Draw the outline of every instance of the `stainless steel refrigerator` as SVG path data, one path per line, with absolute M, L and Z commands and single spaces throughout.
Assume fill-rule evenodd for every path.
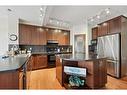
M 107 59 L 107 73 L 112 76 L 119 78 L 120 78 L 120 62 L 121 64 L 120 59 L 120 53 L 121 55 L 120 50 L 120 35 L 118 34 L 114 34 L 112 35 L 108 35 L 100 37 L 98 37 L 97 50 L 98 57 L 106 57 Z

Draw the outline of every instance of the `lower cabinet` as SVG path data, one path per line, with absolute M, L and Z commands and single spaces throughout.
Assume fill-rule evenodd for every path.
M 23 70 L 21 69 L 17 70 L 7 71 L 0 72 L 0 89 L 23 89 L 24 88 L 23 83 Z
M 59 57 L 60 56 L 56 56 L 56 77 L 61 85 L 63 86 L 62 79 L 63 78 L 62 75 L 62 62 L 59 61 L 61 61 Z
M 32 60 L 31 58 L 32 62 L 31 61 L 32 64 L 32 70 L 40 69 L 43 68 L 47 67 L 47 55 L 39 54 L 35 54 L 33 55 L 32 56 Z
M 28 61 L 27 63 L 26 74 L 26 89 L 29 89 L 30 87 L 30 78 L 32 69 L 32 65 L 33 59 L 32 61 L 32 56 L 31 56 Z

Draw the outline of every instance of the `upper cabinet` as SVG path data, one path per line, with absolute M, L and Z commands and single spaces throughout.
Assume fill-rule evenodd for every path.
M 109 23 L 108 22 L 104 22 L 104 23 L 98 25 L 98 36 L 103 36 L 107 34 L 109 30 Z
M 108 34 L 115 33 L 120 33 L 121 21 L 121 17 L 116 17 L 118 18 L 115 18 L 109 21 L 109 30 Z
M 49 40 L 57 40 L 60 46 L 61 45 L 69 45 L 70 43 L 70 31 L 64 30 L 55 30 L 57 29 L 45 28 L 47 29 L 37 26 L 28 25 L 20 24 L 19 27 L 19 44 L 24 45 L 46 45 L 48 39 Z
M 26 44 L 24 45 L 32 43 L 31 42 L 31 33 L 32 35 L 31 31 L 33 31 L 33 28 L 31 26 L 27 25 L 21 25 L 20 23 L 19 28 L 19 44 Z
M 92 39 L 97 39 L 98 33 L 98 27 L 94 27 L 93 29 L 92 27 Z
M 119 16 L 117 17 L 112 19 L 104 22 L 100 24 L 98 24 L 98 27 L 92 28 L 92 39 L 96 39 L 97 37 L 111 34 L 117 33 L 121 33 L 123 31 L 121 29 L 123 20 L 127 18 L 123 16 Z

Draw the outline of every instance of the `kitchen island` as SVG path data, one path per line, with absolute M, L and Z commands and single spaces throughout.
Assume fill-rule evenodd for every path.
M 56 55 L 56 77 L 60 83 L 60 84 L 66 88 L 73 88 L 73 87 L 69 87 L 68 84 L 69 86 L 69 77 L 71 76 L 66 73 L 65 72 L 65 67 L 75 67 L 80 69 L 81 68 L 85 68 L 86 70 L 86 76 L 81 77 L 79 78 L 84 79 L 85 83 L 85 84 L 83 88 L 85 89 L 86 88 L 85 86 L 87 86 L 87 88 L 95 89 L 99 89 L 104 87 L 107 82 L 107 68 L 106 59 L 104 58 L 97 58 L 97 56 L 93 55 L 77 54 L 58 54 L 60 55 Z M 75 88 L 76 88 L 75 86 L 74 89 Z

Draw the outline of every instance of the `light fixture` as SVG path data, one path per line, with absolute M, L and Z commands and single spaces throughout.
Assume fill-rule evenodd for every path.
M 89 18 L 88 19 L 88 23 L 90 24 L 96 24 L 101 22 L 101 20 L 107 19 L 111 14 L 111 9 L 109 8 L 107 8 L 102 10 L 98 13 L 96 13 L 98 14 Z M 95 23 L 93 23 L 93 22 L 94 22 Z
M 107 26 L 107 23 L 103 23 L 103 26 Z
M 52 20 L 49 20 L 50 23 L 52 23 Z
M 43 25 L 44 18 L 46 13 L 46 8 L 48 7 L 44 6 L 41 6 L 40 9 L 40 18 L 39 16 L 40 20 L 40 24 Z
M 61 30 L 57 31 L 60 33 L 61 33 Z
M 94 20 L 92 17 L 90 21 L 93 22 Z
M 67 33 L 64 33 L 64 35 L 67 35 Z
M 49 25 L 56 27 L 67 28 L 71 27 L 70 26 L 69 22 L 64 21 L 56 19 L 57 18 L 50 18 L 49 21 L 48 25 L 51 26 Z
M 53 31 L 55 31 L 56 34 L 58 31 L 57 29 Z
M 40 14 L 41 17 L 44 15 Z
M 100 19 L 100 17 L 101 16 L 97 15 L 97 18 Z
M 58 24 L 61 22 L 57 21 L 55 22 Z
M 106 8 L 105 10 L 106 14 L 109 14 L 110 12 L 110 8 Z
M 44 9 L 41 7 L 40 10 L 41 11 Z
M 50 29 L 47 29 L 49 28 L 45 29 L 47 31 Z

